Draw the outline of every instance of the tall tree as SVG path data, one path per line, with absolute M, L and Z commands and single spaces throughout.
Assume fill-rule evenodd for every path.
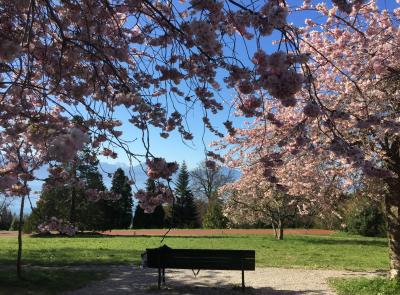
M 124 229 L 128 228 L 131 224 L 132 220 L 132 191 L 130 183 L 128 178 L 122 169 L 118 168 L 113 175 L 111 191 L 115 193 L 120 195 L 120 199 L 113 201 L 105 201 L 105 218 L 109 224 L 111 228 L 120 229 Z
M 285 108 L 272 99 L 263 105 L 264 118 L 259 118 L 245 128 L 238 129 L 236 138 L 227 138 L 220 146 L 225 147 L 229 145 L 232 149 L 226 156 L 227 162 L 235 167 L 247 165 L 256 169 L 262 169 L 264 178 L 292 196 L 303 196 L 327 209 L 336 203 L 342 192 L 352 192 L 363 178 L 376 179 L 385 187 L 387 192 L 380 201 L 385 204 L 388 229 L 390 264 L 390 277 L 400 280 L 400 204 L 399 199 L 400 177 L 400 108 L 398 96 L 400 89 L 400 43 L 398 22 L 400 9 L 379 11 L 374 0 L 351 9 L 349 15 L 341 14 L 335 9 L 323 4 L 314 7 L 324 21 L 321 25 L 316 23 L 316 19 L 307 21 L 300 47 L 300 51 L 313 57 L 303 71 L 310 74 L 309 83 L 298 96 L 297 104 Z M 284 65 L 285 58 L 274 60 Z M 343 5 L 349 1 L 340 1 Z M 305 203 L 304 211 L 308 210 Z
M 275 233 L 275 238 L 279 240 L 283 239 L 284 228 L 290 220 L 294 218 L 300 211 L 297 207 L 299 204 L 303 205 L 298 196 L 292 196 L 277 189 L 275 185 L 271 184 L 262 174 L 263 170 L 254 166 L 243 167 L 242 176 L 234 182 L 221 187 L 221 192 L 227 199 L 224 209 L 226 215 L 232 224 L 242 224 L 246 223 L 252 225 L 259 224 L 257 223 L 272 225 Z
M 44 222 L 48 221 L 53 217 L 66 220 L 70 223 L 76 226 L 81 230 L 101 230 L 106 226 L 103 206 L 100 194 L 105 191 L 105 186 L 103 182 L 102 177 L 98 170 L 99 161 L 89 149 L 85 148 L 82 152 L 78 153 L 73 162 L 62 166 L 51 168 L 54 169 L 62 169 L 69 172 L 70 176 L 74 175 L 76 177 L 60 178 L 52 174 L 45 180 L 40 198 L 32 214 L 38 215 L 37 222 Z M 88 192 L 94 192 L 93 196 L 89 195 Z
M 178 175 L 177 182 L 175 189 L 175 193 L 176 199 L 173 209 L 173 225 L 177 227 L 186 228 L 191 228 L 198 227 L 198 221 L 197 210 L 194 202 L 194 198 L 192 192 L 190 188 L 190 176 L 185 162 L 183 162 Z

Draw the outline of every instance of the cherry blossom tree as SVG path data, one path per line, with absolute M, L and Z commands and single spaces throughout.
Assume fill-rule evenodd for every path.
M 379 179 L 387 190 L 384 199 L 387 212 L 391 278 L 400 278 L 400 217 L 398 213 L 400 204 L 398 194 L 400 186 L 400 136 L 399 100 L 400 90 L 400 33 L 399 29 L 400 9 L 379 11 L 374 0 L 366 3 L 354 0 L 352 7 L 348 8 L 349 1 L 334 1 L 338 7 L 329 8 L 324 4 L 312 5 L 308 3 L 307 9 L 318 11 L 326 22 L 319 25 L 313 20 L 307 18 L 305 27 L 301 29 L 299 53 L 308 54 L 311 60 L 301 68 L 308 79 L 295 101 L 288 103 L 286 108 L 272 98 L 255 110 L 261 113 L 247 128 L 232 130 L 231 134 L 218 144 L 220 149 L 231 148 L 225 159 L 232 167 L 251 167 L 262 170 L 264 178 L 270 182 L 281 187 L 281 190 L 295 196 L 310 196 L 325 207 L 329 207 L 340 198 L 340 192 L 352 190 L 363 177 Z M 246 114 L 245 110 L 239 105 L 238 114 Z M 287 55 L 282 55 L 280 63 L 286 62 Z
M 234 99 L 245 116 L 260 115 L 259 109 L 265 98 L 257 93 L 268 93 L 283 105 L 294 105 L 296 95 L 307 80 L 299 70 L 299 64 L 305 62 L 306 57 L 298 52 L 300 31 L 286 21 L 290 9 L 285 0 L 269 0 L 264 2 L 227 0 L 223 1 L 203 0 L 180 1 L 126 0 L 20 0 L 16 1 L 0 0 L 0 192 L 22 196 L 21 208 L 29 191 L 28 182 L 34 178 L 34 171 L 46 163 L 69 162 L 87 142 L 101 155 L 117 158 L 119 150 L 125 152 L 130 160 L 146 161 L 152 178 L 168 178 L 177 168 L 175 164 L 156 157 L 150 152 L 149 129 L 158 129 L 161 137 L 167 138 L 172 130 L 177 130 L 185 141 L 194 138 L 185 122 L 186 113 L 198 104 L 203 110 L 203 122 L 212 133 L 223 135 L 212 124 L 209 117 L 222 110 L 225 99 L 220 93 L 220 89 L 229 88 L 238 93 Z M 275 30 L 281 33 L 281 44 L 285 44 L 287 53 L 266 54 L 266 39 Z M 123 124 L 118 115 L 121 110 L 128 114 L 130 124 L 138 130 L 132 134 L 123 134 L 119 128 Z M 333 1 L 341 9 L 347 12 L 360 6 L 362 1 L 344 1 Z M 131 150 L 130 143 L 137 139 L 142 140 L 146 153 L 138 153 Z M 232 121 L 225 124 L 229 132 L 233 131 Z M 310 112 L 316 114 L 319 110 L 310 104 Z M 73 120 L 78 115 L 81 119 Z
M 295 216 L 299 210 L 298 206 L 302 206 L 299 198 L 291 196 L 275 188 L 262 174 L 262 169 L 254 169 L 254 167 L 243 171 L 241 178 L 233 183 L 223 186 L 220 190 L 221 194 L 225 196 L 226 200 L 224 208 L 224 214 L 234 224 L 253 224 L 260 222 L 271 224 L 275 234 L 275 239 L 279 240 L 283 240 L 284 229 L 286 222 Z M 261 172 L 261 176 L 256 174 Z

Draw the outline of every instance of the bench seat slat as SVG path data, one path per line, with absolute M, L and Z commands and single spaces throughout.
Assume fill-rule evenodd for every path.
M 149 264 L 148 267 L 159 268 L 165 268 L 188 269 L 198 269 L 229 270 L 255 270 L 255 264 L 251 262 L 240 264 L 236 264 L 227 262 L 223 263 L 218 263 L 211 261 L 176 261 L 172 263 L 165 262 L 159 263 Z

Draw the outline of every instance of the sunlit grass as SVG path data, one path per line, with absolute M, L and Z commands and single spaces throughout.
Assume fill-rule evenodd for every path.
M 350 279 L 336 278 L 329 281 L 330 285 L 334 288 L 339 295 L 355 295 L 353 294 L 362 295 L 396 295 L 400 294 L 400 283 L 396 281 L 391 281 L 385 278 L 381 277 L 375 278 L 354 278 Z

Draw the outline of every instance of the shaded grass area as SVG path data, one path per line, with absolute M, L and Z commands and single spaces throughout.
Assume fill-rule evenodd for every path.
M 215 249 L 254 249 L 256 253 L 256 267 L 270 266 L 275 267 L 341 269 L 360 270 L 387 269 L 389 264 L 387 252 L 387 241 L 383 238 L 370 238 L 340 234 L 326 236 L 298 235 L 286 235 L 284 241 L 275 241 L 272 235 L 227 236 L 197 237 L 167 237 L 163 242 L 172 248 Z M 28 237 L 24 239 L 23 259 L 25 263 L 37 265 L 63 265 L 86 264 L 113 264 L 140 263 L 140 254 L 147 248 L 160 247 L 161 237 L 129 237 L 93 236 L 91 237 Z M 17 246 L 16 238 L 0 238 L 0 263 L 10 264 L 14 262 L 16 256 Z
M 396 295 L 400 294 L 400 283 L 397 281 L 392 281 L 382 277 L 375 278 L 358 278 L 348 279 L 338 278 L 330 279 L 329 282 L 330 286 L 334 288 L 338 295 L 355 295 L 353 294 L 362 295 Z
M 85 286 L 93 281 L 104 279 L 108 276 L 105 272 L 82 271 L 52 270 L 34 269 L 30 269 L 23 272 L 24 280 L 18 280 L 15 271 L 6 270 L 8 271 L 0 270 L 0 294 L 24 294 L 28 295 L 51 294 L 59 294 L 64 291 L 76 290 Z

